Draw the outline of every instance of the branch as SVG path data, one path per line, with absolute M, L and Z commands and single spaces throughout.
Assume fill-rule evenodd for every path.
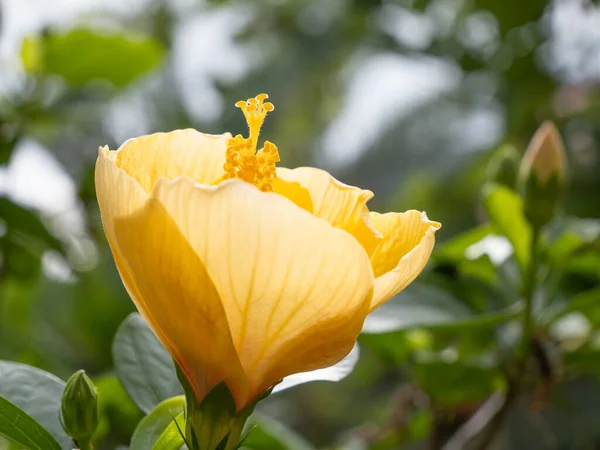
M 466 450 L 468 446 L 473 444 L 476 438 L 480 437 L 487 442 L 491 439 L 486 436 L 494 437 L 495 431 L 502 423 L 511 403 L 509 396 L 501 393 L 495 393 L 483 404 L 471 418 L 458 429 L 442 448 L 442 450 Z

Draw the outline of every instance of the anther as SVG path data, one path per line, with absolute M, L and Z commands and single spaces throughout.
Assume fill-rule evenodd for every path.
M 249 129 L 249 138 L 243 138 L 240 134 L 229 140 L 226 153 L 226 162 L 224 168 L 225 172 L 224 179 L 231 178 L 238 178 L 253 184 L 263 191 L 273 191 L 272 183 L 275 177 L 275 165 L 279 160 L 279 155 L 275 145 L 266 141 L 263 148 L 257 151 L 258 136 L 267 113 L 274 110 L 274 104 L 264 101 L 268 98 L 268 94 L 260 94 L 245 101 L 239 101 L 234 104 L 241 109 L 246 119 Z

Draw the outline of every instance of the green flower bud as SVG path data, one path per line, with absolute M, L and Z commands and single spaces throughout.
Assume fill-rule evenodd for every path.
M 97 388 L 86 374 L 84 370 L 80 370 L 71 376 L 67 383 L 63 393 L 62 402 L 62 422 L 65 432 L 77 442 L 80 448 L 87 447 L 97 427 L 99 420 L 99 409 Z
M 486 179 L 489 181 L 506 186 L 514 190 L 517 182 L 517 177 L 519 169 L 520 157 L 519 153 L 513 145 L 505 144 L 498 148 L 490 160 L 486 169 Z
M 565 187 L 566 169 L 566 157 L 563 142 L 557 129 L 552 122 L 544 122 L 532 138 L 521 164 L 519 176 L 520 191 L 524 201 L 525 212 L 528 219 L 535 228 L 539 229 L 546 224 L 554 217 Z

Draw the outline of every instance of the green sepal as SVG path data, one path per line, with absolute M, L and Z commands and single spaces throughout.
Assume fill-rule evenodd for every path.
M 558 172 L 554 172 L 545 183 L 538 179 L 535 171 L 531 171 L 521 185 L 521 193 L 523 198 L 525 215 L 534 228 L 538 230 L 550 222 L 556 214 L 559 203 L 563 194 L 565 182 L 563 178 Z
M 252 413 L 257 403 L 268 396 L 272 389 L 269 390 L 239 412 L 237 411 L 235 400 L 227 384 L 222 382 L 210 391 L 198 405 L 193 392 L 179 368 L 177 368 L 178 377 L 184 389 L 186 399 L 185 426 L 186 439 L 189 450 L 233 450 L 237 448 L 247 419 Z

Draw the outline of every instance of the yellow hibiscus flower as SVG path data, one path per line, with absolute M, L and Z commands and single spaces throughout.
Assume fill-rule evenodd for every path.
M 204 134 L 191 129 L 155 134 L 128 140 L 116 151 L 100 148 L 96 168 L 96 190 L 104 227 L 119 272 L 128 293 L 157 336 L 176 361 L 199 404 L 212 388 L 225 381 L 239 411 L 287 375 L 331 366 L 351 351 L 367 314 L 409 285 L 424 268 L 434 245 L 434 234 L 441 226 L 419 211 L 380 214 L 368 211 L 366 204 L 373 193 L 340 183 L 325 171 L 306 167 L 291 170 L 274 167 L 280 158 L 276 147 L 268 141 L 257 151 L 258 135 L 265 116 L 273 107 L 264 94 L 236 104 L 244 112 L 250 129 L 249 138 Z

